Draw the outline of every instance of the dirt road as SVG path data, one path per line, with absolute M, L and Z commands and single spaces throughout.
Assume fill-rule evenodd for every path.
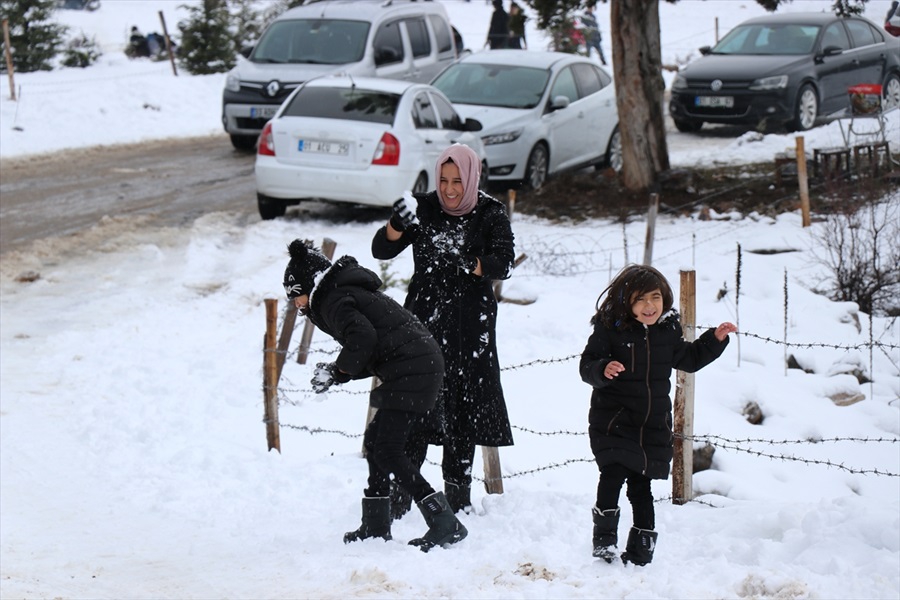
M 204 214 L 216 211 L 246 212 L 250 217 L 257 214 L 252 154 L 236 152 L 224 136 L 178 139 L 110 147 L 97 147 L 0 162 L 0 254 L 18 249 L 35 240 L 64 235 L 91 227 L 105 216 L 142 216 L 155 225 L 166 226 L 187 224 Z

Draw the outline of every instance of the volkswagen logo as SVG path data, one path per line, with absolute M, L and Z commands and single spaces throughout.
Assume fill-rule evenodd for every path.
M 722 89 L 723 83 L 721 80 L 717 79 L 711 82 L 710 87 L 712 91 L 718 91 Z
M 274 80 L 265 85 L 265 91 L 269 97 L 275 97 L 281 89 L 281 85 L 279 81 Z

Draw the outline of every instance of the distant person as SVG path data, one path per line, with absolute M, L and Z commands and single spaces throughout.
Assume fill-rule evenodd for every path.
M 127 54 L 132 57 L 150 57 L 150 49 L 147 39 L 136 26 L 132 26 L 129 39 L 129 45 Z
M 590 57 L 592 47 L 596 50 L 603 65 L 607 65 L 601 45 L 602 37 L 600 31 L 599 26 L 593 11 L 594 5 L 589 2 L 586 6 L 584 14 L 581 19 L 584 27 L 584 34 L 586 49 L 586 55 Z
M 525 34 L 525 24 L 528 18 L 524 13 L 521 8 L 516 2 L 512 2 L 510 6 L 509 15 L 509 48 L 514 49 L 527 49 L 527 44 Z
M 509 15 L 505 10 L 503 6 L 503 0 L 493 0 L 494 11 L 492 14 L 485 46 L 489 46 L 492 49 L 499 49 L 508 48 L 509 42 Z
M 429 528 L 424 535 L 408 542 L 424 550 L 455 543 L 465 538 L 468 532 L 450 508 L 443 492 L 436 492 L 404 452 L 410 431 L 419 418 L 434 407 L 442 385 L 444 366 L 441 349 L 424 325 L 411 313 L 381 291 L 382 282 L 375 273 L 363 267 L 352 256 L 344 256 L 333 264 L 309 242 L 297 239 L 288 246 L 290 259 L 284 274 L 284 288 L 290 302 L 318 328 L 335 339 L 343 347 L 332 363 L 318 363 L 311 383 L 315 393 L 326 392 L 331 386 L 376 375 L 382 382 L 369 393 L 370 406 L 379 409 L 365 430 L 364 439 L 369 475 L 362 503 L 362 520 L 359 528 L 344 535 L 345 544 L 369 538 L 391 539 L 390 489 L 393 481 L 414 498 Z
M 617 533 L 620 513 L 618 504 L 621 488 L 627 483 L 627 495 L 632 507 L 632 524 L 621 561 L 641 566 L 651 562 L 656 544 L 654 502 L 651 490 L 651 479 L 667 479 L 673 455 L 672 404 L 669 396 L 672 369 L 694 372 L 716 360 L 727 347 L 729 334 L 736 331 L 735 325 L 725 322 L 704 332 L 693 343 L 684 340 L 670 285 L 660 272 L 649 266 L 631 265 L 624 268 L 601 294 L 597 310 L 591 321 L 593 331 L 582 354 L 579 369 L 582 380 L 593 387 L 589 416 L 589 435 L 592 452 L 600 471 L 596 503 L 593 509 L 593 556 L 611 563 L 616 557 Z

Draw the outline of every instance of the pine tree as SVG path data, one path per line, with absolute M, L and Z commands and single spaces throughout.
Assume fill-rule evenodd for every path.
M 228 0 L 231 16 L 233 35 L 235 42 L 236 48 L 241 49 L 245 47 L 255 45 L 261 34 L 264 26 L 262 12 L 254 7 L 256 0 Z
M 102 54 L 101 50 L 94 37 L 88 38 L 86 34 L 82 31 L 81 35 L 74 38 L 69 41 L 64 52 L 63 65 L 69 67 L 85 68 L 95 63 Z
M 66 27 L 50 21 L 56 6 L 56 0 L 0 0 L 0 19 L 8 19 L 9 27 L 10 43 L 14 69 L 19 72 L 30 72 L 42 70 L 52 70 L 53 66 L 52 62 L 59 52 L 64 43 L 63 37 L 67 31 Z M 0 37 L 0 47 L 5 52 L 3 41 Z
M 181 44 L 179 49 L 180 63 L 184 69 L 193 74 L 209 74 L 229 71 L 236 63 L 236 45 L 230 29 L 231 19 L 228 9 L 227 0 L 203 0 L 201 5 L 189 7 L 189 18 L 178 23 L 178 27 L 181 33 Z

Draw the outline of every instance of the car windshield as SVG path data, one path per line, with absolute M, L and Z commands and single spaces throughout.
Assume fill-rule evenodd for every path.
M 432 84 L 442 91 L 453 103 L 524 109 L 534 108 L 540 101 L 548 82 L 550 73 L 545 69 L 515 66 L 468 63 L 461 63 L 449 67 Z
M 811 53 L 819 31 L 820 27 L 813 25 L 787 24 L 751 24 L 738 26 L 727 34 L 712 50 L 712 54 L 739 55 L 799 55 Z
M 303 87 L 293 98 L 286 107 L 282 116 L 310 117 L 369 122 L 392 125 L 397 111 L 400 95 L 386 92 L 353 88 Z
M 359 62 L 363 57 L 370 24 L 364 21 L 317 19 L 300 19 L 275 22 L 265 33 L 256 46 L 250 58 L 253 62 L 270 63 L 342 64 Z

